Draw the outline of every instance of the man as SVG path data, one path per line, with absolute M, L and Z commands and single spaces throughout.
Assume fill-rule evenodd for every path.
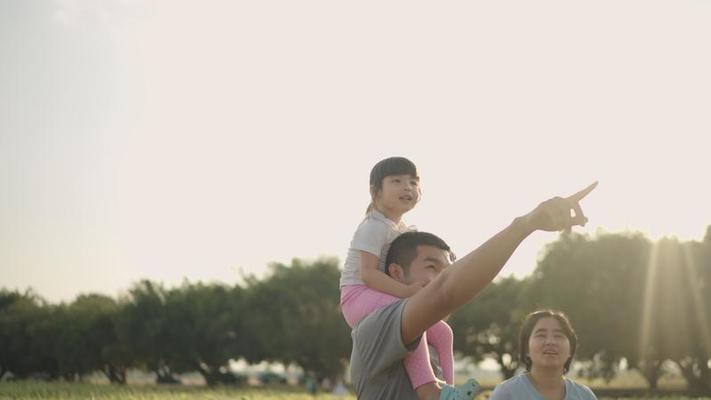
M 436 236 L 425 232 L 411 232 L 400 235 L 391 245 L 385 263 L 386 272 L 395 279 L 406 284 L 424 282 L 425 286 L 412 297 L 398 301 L 373 312 L 362 320 L 352 331 L 353 345 L 351 357 L 351 368 L 352 380 L 359 399 L 417 399 L 401 360 L 416 347 L 422 334 L 431 326 L 468 302 L 493 280 L 521 242 L 536 230 L 550 231 L 569 230 L 576 225 L 584 225 L 587 221 L 578 202 L 597 186 L 597 181 L 581 191 L 567 198 L 558 197 L 545 201 L 528 214 L 514 219 L 512 223 L 472 252 L 450 265 L 450 251 L 445 242 Z M 438 393 L 432 400 L 440 398 Z

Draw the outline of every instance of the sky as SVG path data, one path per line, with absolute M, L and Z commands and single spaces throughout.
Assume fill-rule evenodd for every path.
M 186 280 L 234 284 L 245 274 L 263 276 L 269 263 L 332 256 L 343 259 L 353 233 L 369 202 L 368 179 L 370 168 L 382 158 L 399 154 L 415 161 L 421 173 L 423 198 L 417 207 L 403 217 L 406 222 L 444 237 L 460 257 L 548 197 L 571 194 L 597 179 L 601 184 L 581 203 L 591 222 L 578 233 L 641 231 L 653 238 L 674 235 L 684 240 L 700 240 L 711 221 L 707 136 L 711 133 L 711 1 L 557 1 L 437 2 L 233 1 L 8 0 L 0 5 L 0 289 L 31 289 L 51 302 L 70 301 L 82 292 L 119 296 L 142 278 L 174 285 Z M 520 247 L 500 275 L 524 276 L 532 272 L 545 244 L 557 239 L 556 233 L 536 233 Z

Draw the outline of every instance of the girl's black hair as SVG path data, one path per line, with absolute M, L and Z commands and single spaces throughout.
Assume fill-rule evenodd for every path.
M 407 158 L 401 157 L 389 157 L 378 162 L 372 169 L 370 175 L 370 179 L 371 195 L 374 196 L 382 187 L 383 179 L 388 176 L 397 175 L 409 175 L 419 180 L 419 176 L 415 164 Z M 365 213 L 370 212 L 373 208 L 372 200 Z

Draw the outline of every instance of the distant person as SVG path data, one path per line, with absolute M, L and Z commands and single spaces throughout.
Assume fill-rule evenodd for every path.
M 359 225 L 351 242 L 340 281 L 342 312 L 351 329 L 364 317 L 373 311 L 386 305 L 411 296 L 420 290 L 425 282 L 417 281 L 405 284 L 390 277 L 384 272 L 384 256 L 391 241 L 404 232 L 408 231 L 408 227 L 402 220 L 403 215 L 414 208 L 421 196 L 420 179 L 416 166 L 408 159 L 401 157 L 390 157 L 379 162 L 372 168 L 369 179 L 371 200 L 364 219 Z M 451 328 L 445 321 L 436 321 L 427 329 L 418 345 L 404 360 L 405 369 L 419 399 L 438 398 L 442 390 L 446 395 L 442 398 L 467 400 L 472 397 L 459 397 L 453 385 L 453 340 Z M 444 384 L 440 387 L 430 361 L 428 342 L 437 351 Z
M 344 396 L 348 394 L 348 391 L 342 381 L 339 379 L 334 387 L 331 393 L 335 396 Z
M 352 330 L 353 346 L 351 356 L 351 371 L 354 388 L 359 399 L 414 399 L 419 396 L 413 388 L 404 364 L 409 354 L 421 345 L 427 329 L 464 305 L 485 288 L 498 273 L 521 242 L 536 230 L 551 231 L 567 230 L 576 225 L 584 225 L 587 221 L 578 202 L 596 187 L 596 183 L 567 198 L 557 197 L 543 202 L 528 214 L 514 219 L 509 225 L 478 248 L 452 264 L 450 248 L 442 239 L 430 233 L 422 232 L 404 232 L 392 242 L 385 258 L 386 271 L 391 278 L 405 287 L 425 283 L 424 287 L 408 298 L 398 299 L 371 312 L 356 324 Z M 472 397 L 476 389 L 473 384 L 450 390 L 443 389 L 427 399 L 447 398 L 449 392 L 461 397 Z
M 315 396 L 317 393 L 317 385 L 318 387 L 315 377 L 311 374 L 310 373 L 306 375 L 305 380 L 305 386 L 307 393 L 308 393 Z
M 540 310 L 529 314 L 524 320 L 519 334 L 519 357 L 526 367 L 526 372 L 511 378 L 497 385 L 489 400 L 596 400 L 596 395 L 586 386 L 575 382 L 563 376 L 568 372 L 576 350 L 577 342 L 577 337 L 570 322 L 563 312 L 551 310 Z

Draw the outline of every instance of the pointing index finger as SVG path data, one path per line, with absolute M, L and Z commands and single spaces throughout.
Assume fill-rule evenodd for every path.
M 598 181 L 596 181 L 591 184 L 582 190 L 568 197 L 567 199 L 576 203 L 583 199 L 585 197 L 598 185 Z

